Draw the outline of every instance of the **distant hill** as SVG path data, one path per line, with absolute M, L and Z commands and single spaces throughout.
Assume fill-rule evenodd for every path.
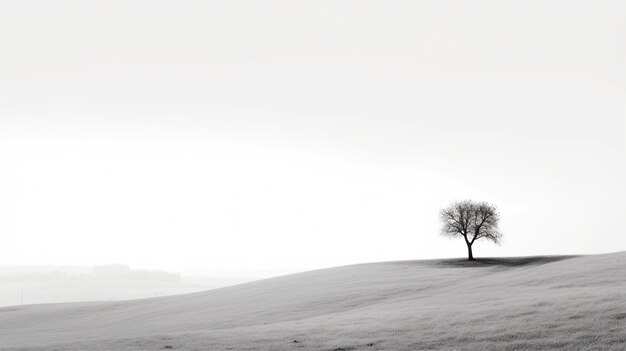
M 606 350 L 623 351 L 626 346 L 626 252 L 610 254 L 574 257 L 541 257 L 486 259 L 473 262 L 458 260 L 411 261 L 363 264 L 301 273 L 191 294 L 129 301 L 21 306 L 0 309 L 0 339 L 2 350 L 193 350 L 565 350 Z
M 123 300 L 179 294 L 201 291 L 222 287 L 248 281 L 244 279 L 213 277 L 186 277 L 176 273 L 154 270 L 144 270 L 132 269 L 128 266 L 116 264 L 90 267 L 70 266 L 42 266 L 0 267 L 0 307 L 16 305 L 87 301 L 104 301 Z

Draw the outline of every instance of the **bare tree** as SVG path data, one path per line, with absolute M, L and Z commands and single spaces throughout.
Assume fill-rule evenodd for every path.
M 440 216 L 443 223 L 441 234 L 447 237 L 463 237 L 467 246 L 468 252 L 468 260 L 474 260 L 472 250 L 472 246 L 477 239 L 488 239 L 497 244 L 501 241 L 502 235 L 498 228 L 498 224 L 500 217 L 495 206 L 485 202 L 478 203 L 471 200 L 464 200 L 452 204 L 448 207 L 441 210 Z

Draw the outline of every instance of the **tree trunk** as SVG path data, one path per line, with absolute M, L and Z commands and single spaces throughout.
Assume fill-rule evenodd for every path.
M 472 251 L 472 245 L 469 243 L 467 243 L 468 253 L 468 261 L 473 261 L 474 259 Z

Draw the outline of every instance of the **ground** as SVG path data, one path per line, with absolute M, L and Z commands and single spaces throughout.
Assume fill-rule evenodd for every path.
M 192 294 L 127 301 L 19 306 L 0 309 L 0 350 L 337 350 L 625 350 L 626 346 L 626 252 L 605 255 L 484 259 L 473 262 L 453 260 L 407 261 L 364 264 L 307 272 Z

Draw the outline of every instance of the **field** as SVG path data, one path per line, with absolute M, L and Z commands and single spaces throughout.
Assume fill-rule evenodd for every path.
M 474 262 L 455 260 L 406 261 L 363 264 L 301 273 L 192 294 L 125 301 L 17 306 L 0 308 L 0 350 L 336 350 L 609 350 L 622 351 L 626 349 L 626 252 L 609 254 L 571 257 L 535 257 L 484 259 Z

